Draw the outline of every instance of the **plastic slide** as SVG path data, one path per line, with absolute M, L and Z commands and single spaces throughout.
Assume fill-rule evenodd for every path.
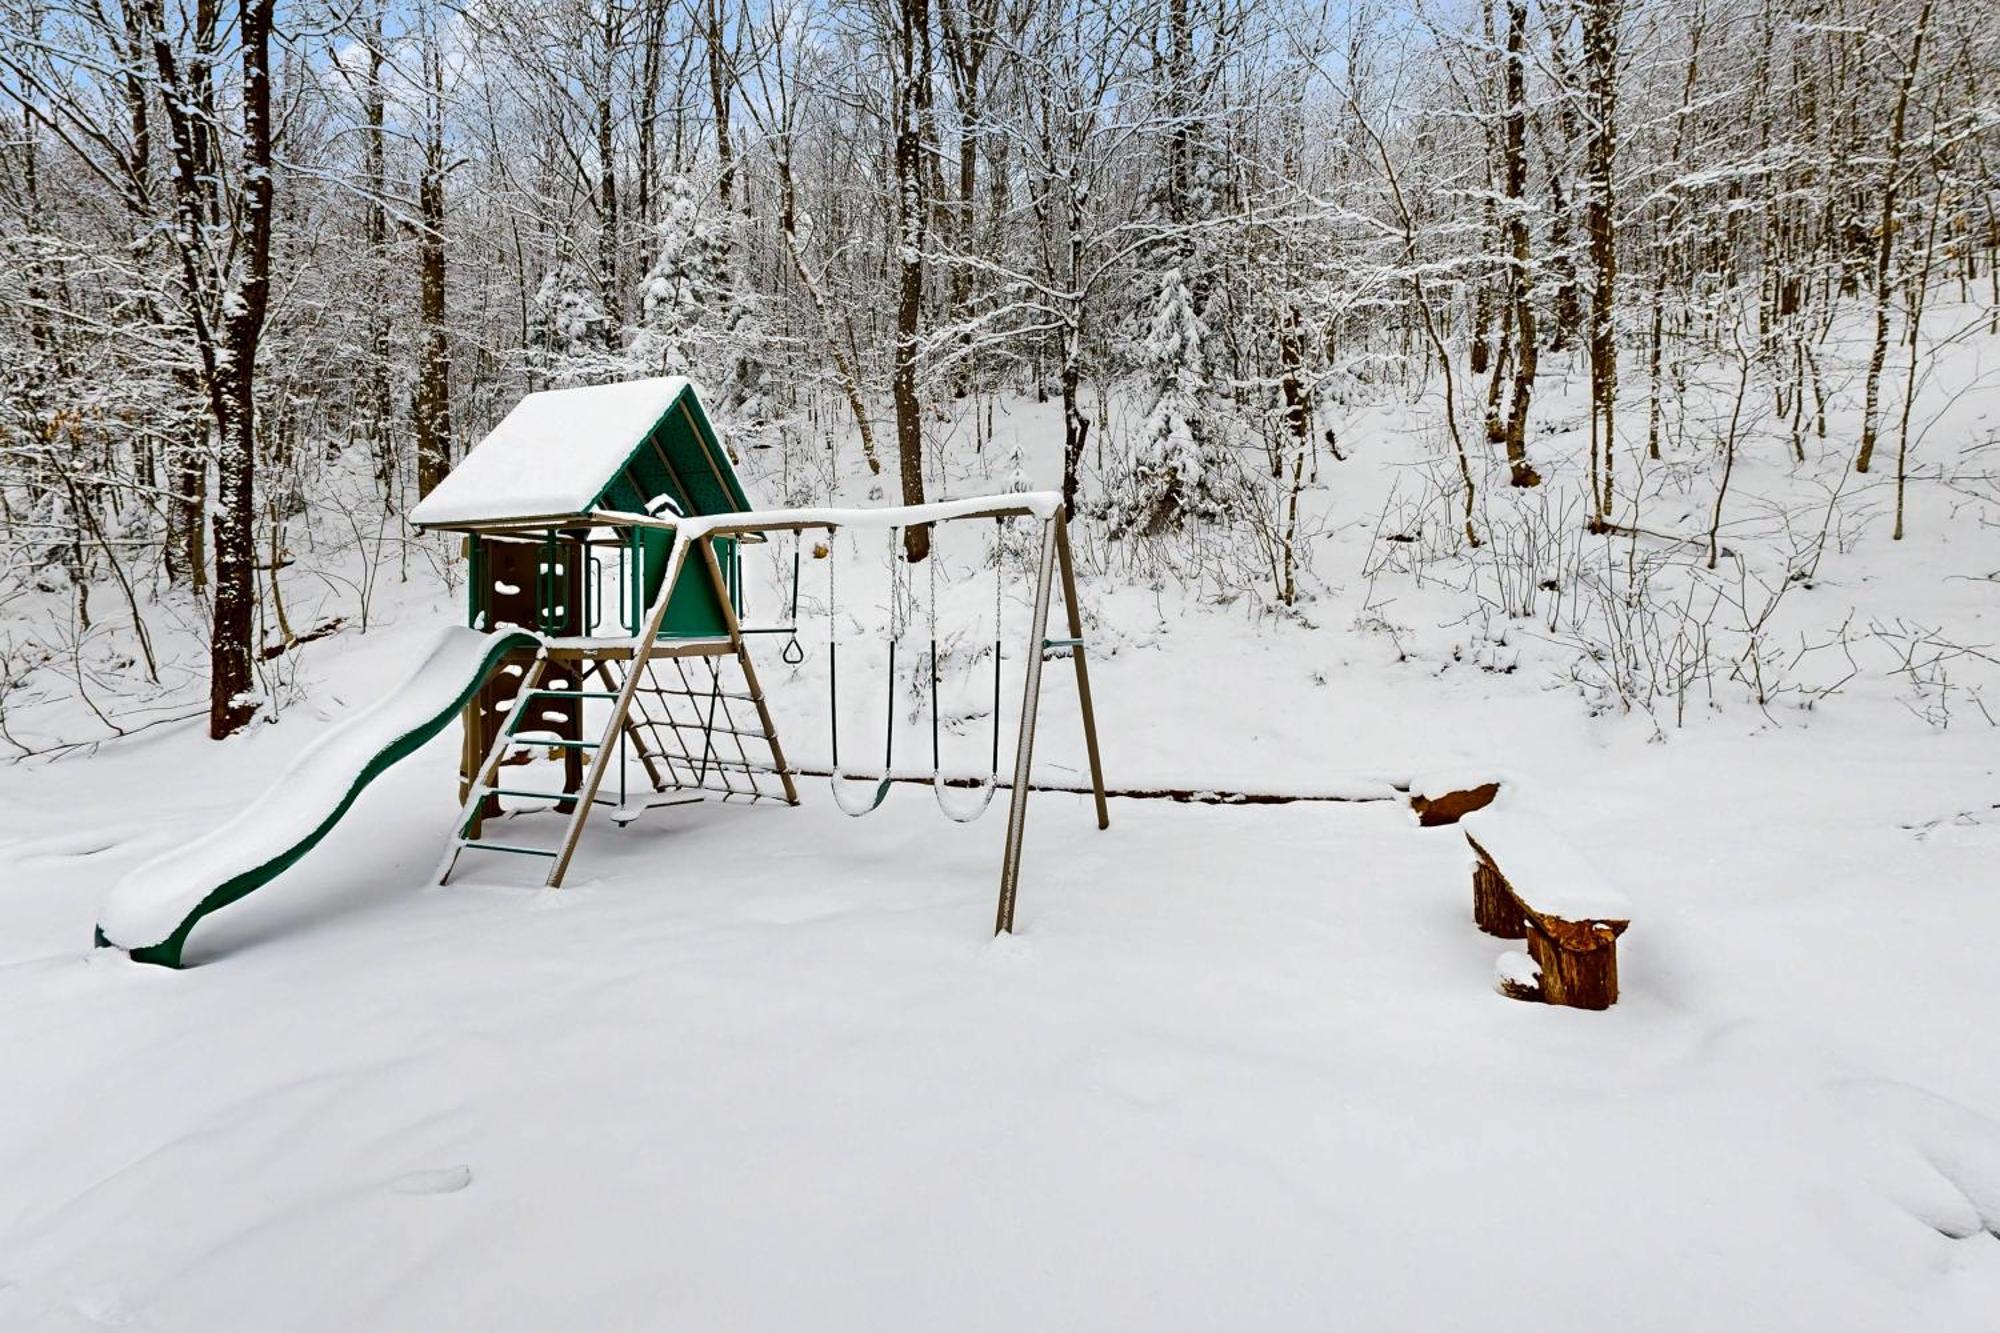
M 508 654 L 537 645 L 538 636 L 515 629 L 489 634 L 458 626 L 442 635 L 413 674 L 381 700 L 303 749 L 273 786 L 218 830 L 137 866 L 112 888 L 95 934 L 98 946 L 124 949 L 136 960 L 180 968 L 185 944 L 199 920 L 257 890 L 297 863 L 330 831 L 374 779 L 449 726 Z

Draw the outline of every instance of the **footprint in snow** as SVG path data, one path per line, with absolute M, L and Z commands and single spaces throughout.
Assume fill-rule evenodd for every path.
M 389 1184 L 392 1192 L 413 1196 L 455 1193 L 463 1190 L 472 1182 L 472 1171 L 468 1165 L 457 1165 L 444 1168 L 411 1172 L 397 1178 Z
M 1921 1222 L 1949 1238 L 1960 1239 L 1989 1235 L 2000 1240 L 2000 1124 L 1974 1109 L 1918 1087 L 1888 1079 L 1858 1079 L 1835 1084 L 1836 1094 L 1851 1108 L 1890 1134 L 1903 1166 L 1884 1178 L 1890 1197 Z

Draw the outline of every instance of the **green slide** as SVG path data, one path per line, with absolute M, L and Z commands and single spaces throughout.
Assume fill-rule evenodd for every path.
M 95 935 L 98 946 L 122 948 L 135 960 L 180 968 L 184 948 L 197 922 L 274 880 L 304 857 L 332 829 L 374 779 L 450 726 L 507 655 L 537 646 L 539 637 L 516 629 L 487 634 L 458 626 L 443 634 L 414 673 L 381 700 L 309 745 L 264 794 L 216 831 L 140 865 L 120 879 L 105 903 Z

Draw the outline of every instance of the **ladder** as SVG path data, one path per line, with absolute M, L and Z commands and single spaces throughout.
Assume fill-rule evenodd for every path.
M 702 799 L 697 793 L 798 804 L 796 787 L 712 548 L 707 541 L 676 542 L 663 586 L 640 636 L 632 639 L 551 639 L 541 645 L 469 785 L 436 881 L 445 884 L 466 851 L 533 856 L 551 861 L 545 884 L 560 887 L 590 812 L 603 805 L 621 827 L 650 809 Z M 667 601 L 689 545 L 696 546 L 721 597 L 726 634 L 674 640 L 658 637 Z M 568 815 L 562 839 L 556 846 L 535 846 L 480 838 L 484 808 L 492 796 L 551 801 Z M 578 791 L 554 793 L 504 785 L 499 776 L 511 757 L 535 751 L 579 750 L 589 756 L 589 767 Z M 533 728 L 534 702 L 546 699 L 576 703 L 579 719 L 587 702 L 609 703 L 598 739 L 567 739 Z M 626 756 L 639 758 L 652 793 L 636 802 L 626 799 Z M 599 794 L 615 761 L 620 795 L 615 798 Z M 567 686 L 545 685 L 553 665 L 567 670 Z M 725 663 L 734 662 L 736 679 L 725 676 Z

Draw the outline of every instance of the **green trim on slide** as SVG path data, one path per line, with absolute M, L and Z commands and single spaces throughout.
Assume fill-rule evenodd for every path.
M 354 777 L 342 797 L 312 831 L 277 856 L 232 877 L 205 896 L 168 937 L 157 943 L 126 949 L 133 960 L 175 968 L 183 967 L 183 950 L 196 924 L 208 915 L 243 898 L 298 863 L 336 825 L 375 778 L 415 752 L 455 720 L 507 655 L 538 646 L 540 638 L 528 632 L 511 630 L 494 634 L 481 661 L 456 693 L 416 727 L 396 737 L 377 751 Z M 120 947 L 113 944 L 99 925 L 94 936 L 97 947 Z

